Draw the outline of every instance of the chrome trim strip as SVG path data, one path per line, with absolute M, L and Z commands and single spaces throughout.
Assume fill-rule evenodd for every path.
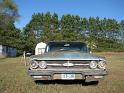
M 90 65 L 88 64 L 73 64 L 78 66 L 83 65 L 81 66 L 86 65 Z
M 46 65 L 53 66 L 63 66 L 63 64 L 48 64 Z M 75 65 L 78 66 L 88 65 L 90 64 L 74 64 L 75 67 Z
M 53 66 L 62 66 L 62 64 L 48 64 L 46 65 Z

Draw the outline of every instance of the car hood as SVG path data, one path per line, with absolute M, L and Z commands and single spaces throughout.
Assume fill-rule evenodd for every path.
M 104 60 L 104 58 L 88 53 L 76 52 L 47 52 L 49 53 L 45 53 L 41 55 L 35 55 L 31 56 L 31 59 L 38 60 Z

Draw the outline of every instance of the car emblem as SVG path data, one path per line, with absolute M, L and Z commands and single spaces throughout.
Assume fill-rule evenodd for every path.
M 63 66 L 74 66 L 74 64 L 72 63 L 64 63 Z

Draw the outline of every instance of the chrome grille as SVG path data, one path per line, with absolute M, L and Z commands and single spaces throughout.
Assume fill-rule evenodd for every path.
M 52 61 L 54 60 L 50 61 L 46 61 L 47 63 L 47 68 L 50 69 L 55 69 L 53 68 L 58 69 L 84 69 L 89 68 L 89 62 L 91 61 L 83 61 L 71 60 L 67 61 L 69 60 L 62 60 L 56 61 L 58 60 Z M 65 66 L 62 64 L 66 64 L 65 63 L 69 64 L 67 63 L 71 64 L 70 63 L 74 65 L 70 66 L 72 65 L 69 66 L 67 66 L 69 65 Z

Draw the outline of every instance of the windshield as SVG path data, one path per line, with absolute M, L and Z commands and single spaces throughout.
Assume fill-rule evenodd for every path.
M 75 51 L 88 52 L 88 51 L 87 47 L 85 43 L 77 42 L 51 42 L 49 43 L 48 43 L 46 48 L 46 52 L 54 51 L 58 52 L 57 51 L 59 52 L 64 51 Z

